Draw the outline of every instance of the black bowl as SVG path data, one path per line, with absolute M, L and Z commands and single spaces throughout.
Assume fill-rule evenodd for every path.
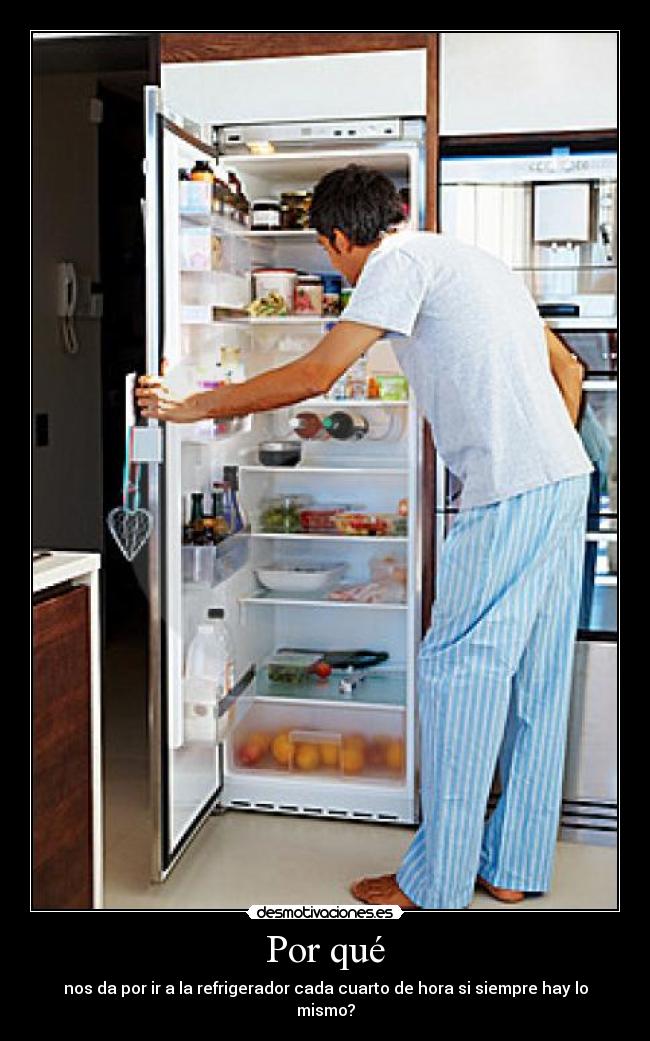
M 259 461 L 262 465 L 269 466 L 285 466 L 289 467 L 297 465 L 301 461 L 302 445 L 298 442 L 267 442 L 259 445 L 258 452 Z

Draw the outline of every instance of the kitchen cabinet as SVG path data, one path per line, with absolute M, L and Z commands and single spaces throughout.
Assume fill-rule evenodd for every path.
M 101 827 L 99 771 L 98 664 L 95 575 L 75 576 L 77 583 L 61 577 L 71 570 L 70 554 L 54 554 L 42 562 L 40 575 L 35 564 L 33 619 L 33 698 L 32 803 L 33 844 L 32 859 L 32 905 L 35 910 L 88 910 L 101 904 Z M 43 566 L 50 563 L 49 575 L 43 573 Z

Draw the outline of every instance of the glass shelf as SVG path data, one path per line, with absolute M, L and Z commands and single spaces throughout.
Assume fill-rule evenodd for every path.
M 330 600 L 324 597 L 319 598 L 312 595 L 289 594 L 283 595 L 269 591 L 260 591 L 253 595 L 242 598 L 240 603 L 248 605 L 272 607 L 277 606 L 294 606 L 333 609 L 353 609 L 406 611 L 409 606 L 405 603 L 368 603 L 349 601 Z
M 290 540 L 311 542 L 324 541 L 383 544 L 390 543 L 407 544 L 408 536 L 373 536 L 347 535 L 335 533 L 329 534 L 278 533 L 253 532 L 250 538 L 261 539 Z
M 345 671 L 337 670 L 329 678 L 321 680 L 314 678 L 303 684 L 284 684 L 269 681 L 263 667 L 258 673 L 256 691 L 256 697 L 296 701 L 319 702 L 328 702 L 343 706 L 348 705 L 382 705 L 401 706 L 405 705 L 406 683 L 406 674 L 404 670 L 396 668 L 388 669 L 377 668 L 367 671 L 365 679 L 361 680 L 351 694 L 341 694 L 339 690 L 339 682 L 345 675 Z

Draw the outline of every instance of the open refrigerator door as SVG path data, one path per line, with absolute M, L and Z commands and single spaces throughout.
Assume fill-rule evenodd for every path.
M 411 823 L 417 820 L 415 663 L 421 623 L 420 468 L 422 430 L 416 407 L 388 342 L 382 340 L 324 398 L 233 420 L 165 426 L 164 464 L 149 483 L 157 508 L 152 594 L 152 648 L 161 650 L 151 687 L 153 786 L 157 827 L 153 877 L 164 878 L 213 807 Z M 151 279 L 150 306 L 158 308 L 158 327 L 151 329 L 150 372 L 165 370 L 167 381 L 181 394 L 245 379 L 293 360 L 312 349 L 341 314 L 349 288 L 342 285 L 309 227 L 276 224 L 286 196 L 293 216 L 320 176 L 354 160 L 382 169 L 414 200 L 421 196 L 421 149 L 412 142 L 391 142 L 390 146 L 224 156 L 161 114 L 159 92 L 149 91 L 158 209 L 148 200 L 148 219 L 155 219 L 160 239 L 147 239 L 159 281 Z M 215 682 L 199 692 L 190 663 L 196 661 L 197 638 L 208 640 L 214 618 L 228 632 L 228 666 L 214 664 Z M 254 227 L 262 212 L 271 227 Z M 265 210 L 249 199 L 274 203 Z

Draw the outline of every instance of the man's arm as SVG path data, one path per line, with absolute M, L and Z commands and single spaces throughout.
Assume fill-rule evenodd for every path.
M 341 321 L 319 343 L 314 349 L 303 357 L 279 368 L 273 369 L 240 384 L 230 384 L 180 400 L 172 398 L 157 377 L 143 377 L 135 392 L 143 417 L 183 423 L 195 422 L 205 418 L 227 418 L 275 409 L 324 394 L 345 371 L 383 335 L 383 330 L 352 322 Z
M 579 420 L 582 398 L 582 386 L 585 370 L 584 366 L 553 331 L 545 324 L 545 332 L 551 370 L 570 415 L 574 427 Z

